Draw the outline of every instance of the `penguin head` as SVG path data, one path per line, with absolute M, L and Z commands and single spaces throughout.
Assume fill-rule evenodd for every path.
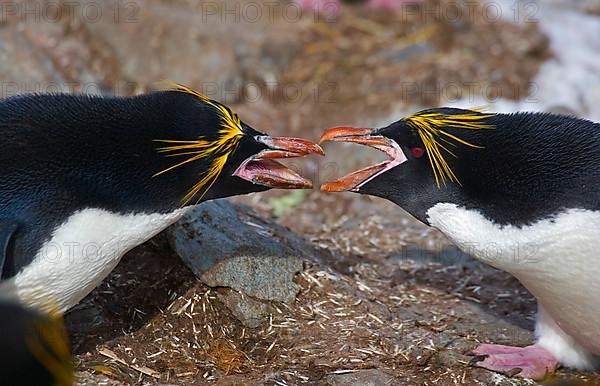
M 295 189 L 312 189 L 312 183 L 294 171 L 277 162 L 276 159 L 301 157 L 313 153 L 324 155 L 320 146 L 304 139 L 284 137 L 272 137 L 253 128 L 244 122 L 226 106 L 184 86 L 176 85 L 176 89 L 169 91 L 178 98 L 174 128 L 170 132 L 171 138 L 154 138 L 157 152 L 162 156 L 161 169 L 154 174 L 154 178 L 170 178 L 178 187 L 183 188 L 181 201 L 183 205 L 196 204 L 203 200 L 212 199 L 267 190 L 272 188 Z
M 19 304 L 0 302 L 0 364 L 0 375 L 6 384 L 14 385 L 63 386 L 70 386 L 75 384 L 74 362 L 71 357 L 70 346 L 62 318 L 57 311 L 47 314 L 36 310 L 28 309 Z
M 484 133 L 493 127 L 492 120 L 493 114 L 487 114 L 476 111 L 450 108 L 424 110 L 379 129 L 344 127 L 332 128 L 324 133 L 320 141 L 333 141 L 357 143 L 375 148 L 387 154 L 388 160 L 354 172 L 336 180 L 327 182 L 321 186 L 321 190 L 330 192 L 349 191 L 382 197 L 396 203 L 422 222 L 426 223 L 426 211 L 438 202 L 465 203 L 468 199 L 468 194 L 461 182 L 463 179 L 472 180 L 479 171 L 476 166 L 478 153 L 482 148 Z

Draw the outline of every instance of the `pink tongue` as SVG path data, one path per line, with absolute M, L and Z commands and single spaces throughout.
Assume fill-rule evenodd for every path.
M 252 161 L 247 164 L 243 173 L 251 177 L 251 181 L 269 186 L 278 188 L 297 189 L 309 189 L 313 187 L 312 182 L 301 176 L 292 170 L 277 162 L 269 159 L 257 161 Z

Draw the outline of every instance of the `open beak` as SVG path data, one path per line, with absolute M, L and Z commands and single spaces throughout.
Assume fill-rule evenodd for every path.
M 388 160 L 356 171 L 338 179 L 326 182 L 321 186 L 321 190 L 329 192 L 354 191 L 358 192 L 362 186 L 371 180 L 390 169 L 408 160 L 399 146 L 394 140 L 377 134 L 374 129 L 366 128 L 342 127 L 336 127 L 328 130 L 320 137 L 319 144 L 325 141 L 348 142 L 362 144 L 379 150 L 387 154 L 389 158 Z
M 257 154 L 245 160 L 238 168 L 233 175 L 254 183 L 274 188 L 289 189 L 311 189 L 313 186 L 312 182 L 301 176 L 299 174 L 276 161 L 276 159 L 294 158 L 303 157 L 310 154 L 314 154 L 325 155 L 323 149 L 318 145 L 306 140 L 298 138 L 258 136 L 254 138 L 269 147 Z

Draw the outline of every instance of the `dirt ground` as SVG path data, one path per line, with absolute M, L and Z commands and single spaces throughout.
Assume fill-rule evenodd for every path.
M 223 289 L 206 287 L 185 267 L 161 235 L 127 254 L 109 278 L 66 317 L 76 357 L 79 381 L 87 385 L 293 385 L 297 384 L 372 385 L 528 385 L 533 383 L 508 378 L 469 366 L 470 350 L 479 342 L 526 345 L 531 342 L 536 301 L 512 276 L 483 265 L 453 250 L 441 234 L 416 222 L 397 207 L 382 200 L 348 194 L 309 193 L 270 192 L 232 199 L 249 205 L 260 214 L 294 230 L 310 242 L 332 254 L 330 258 L 307 262 L 295 280 L 302 290 L 293 304 L 276 304 L 276 312 L 257 329 L 245 328 L 215 296 Z M 459 24 L 443 20 L 404 20 L 390 12 L 368 13 L 361 5 L 347 6 L 337 23 L 307 21 L 292 26 L 276 22 L 268 39 L 276 40 L 275 50 L 268 44 L 257 47 L 258 58 L 276 58 L 272 68 L 279 85 L 296 84 L 309 91 L 314 84 L 324 88 L 296 100 L 281 97 L 250 103 L 247 95 L 237 95 L 231 103 L 246 122 L 271 133 L 317 139 L 324 128 L 340 124 L 381 125 L 416 107 L 444 104 L 440 93 L 400 92 L 407 84 L 429 89 L 455 83 L 463 93 L 471 81 L 497 83 L 504 97 L 524 98 L 526 86 L 544 60 L 551 56 L 545 36 L 534 25 L 518 26 L 503 22 L 491 23 L 479 19 Z M 66 80 L 90 73 L 105 82 L 133 81 L 145 90 L 153 80 L 187 78 L 191 87 L 202 88 L 198 77 L 184 77 L 201 59 L 176 49 L 165 37 L 190 20 L 168 23 L 170 14 L 191 15 L 197 4 L 188 2 L 147 1 L 156 12 L 134 29 L 121 25 L 118 33 L 97 37 L 104 29 L 101 23 L 91 26 L 76 24 L 65 26 L 65 38 L 38 42 L 39 34 L 23 32 L 23 44 L 31 43 L 37 57 L 45 53 L 38 48 L 44 44 L 67 44 L 61 58 L 43 63 L 63 63 L 55 71 Z M 311 158 L 294 165 L 318 184 L 382 157 L 369 149 L 328 145 L 326 159 Z M 267 88 L 262 63 L 253 62 L 222 64 L 217 72 L 205 72 L 206 77 L 254 83 Z M 561 370 L 547 385 L 565 379 L 600 383 L 599 375 Z M 215 39 L 243 38 L 240 26 L 232 26 L 232 31 L 220 33 Z M 227 42 L 211 42 L 223 58 L 233 52 Z M 88 49 L 78 62 L 72 63 L 81 41 Z M 148 46 L 133 38 L 128 46 L 127 35 L 149 40 Z M 170 58 L 167 71 L 157 58 Z M 484 93 L 478 86 L 470 92 Z M 9 45 L 12 35 L 4 35 Z
M 438 385 L 528 385 L 532 382 L 513 380 L 469 366 L 469 352 L 479 341 L 521 345 L 530 343 L 536 302 L 519 283 L 509 275 L 478 263 L 450 248 L 440 234 L 417 223 L 400 210 L 384 202 L 359 199 L 350 205 L 356 206 L 356 217 L 322 225 L 311 223 L 302 226 L 310 239 L 319 246 L 333 252 L 335 258 L 320 263 L 308 262 L 295 280 L 301 287 L 301 292 L 293 304 L 275 304 L 276 312 L 257 329 L 246 329 L 216 297 L 219 288 L 209 288 L 197 280 L 170 249 L 163 235 L 129 253 L 106 282 L 67 317 L 81 376 L 89 384 L 264 385 L 324 384 L 364 384 L 359 381 L 344 383 L 344 378 L 368 370 L 371 384 Z M 560 369 L 557 378 L 600 382 L 599 376 Z M 435 246 L 426 252 L 413 247 L 403 247 L 424 240 Z M 282 221 L 292 221 L 294 214 L 286 214 Z

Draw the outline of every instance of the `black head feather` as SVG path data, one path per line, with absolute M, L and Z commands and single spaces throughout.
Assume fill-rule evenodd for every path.
M 422 136 L 409 119 L 403 119 L 379 130 L 377 133 L 397 141 L 409 160 L 380 175 L 361 187 L 360 192 L 386 198 L 398 204 L 425 223 L 426 211 L 437 203 L 446 202 L 480 210 L 491 219 L 501 224 L 524 225 L 555 214 L 566 208 L 600 209 L 600 188 L 597 183 L 600 179 L 600 125 L 586 120 L 565 116 L 541 113 L 491 114 L 468 110 L 443 108 L 428 110 L 415 115 L 435 114 L 443 118 L 435 129 L 447 132 L 451 137 L 440 135 L 436 138 L 446 147 L 440 152 L 455 178 L 448 178 L 441 184 L 429 151 L 417 158 L 413 154 L 415 148 L 428 148 Z M 471 124 L 474 120 L 463 121 L 465 116 L 477 117 L 478 127 L 474 128 L 452 122 L 458 120 Z M 442 140 L 450 137 L 450 144 Z

